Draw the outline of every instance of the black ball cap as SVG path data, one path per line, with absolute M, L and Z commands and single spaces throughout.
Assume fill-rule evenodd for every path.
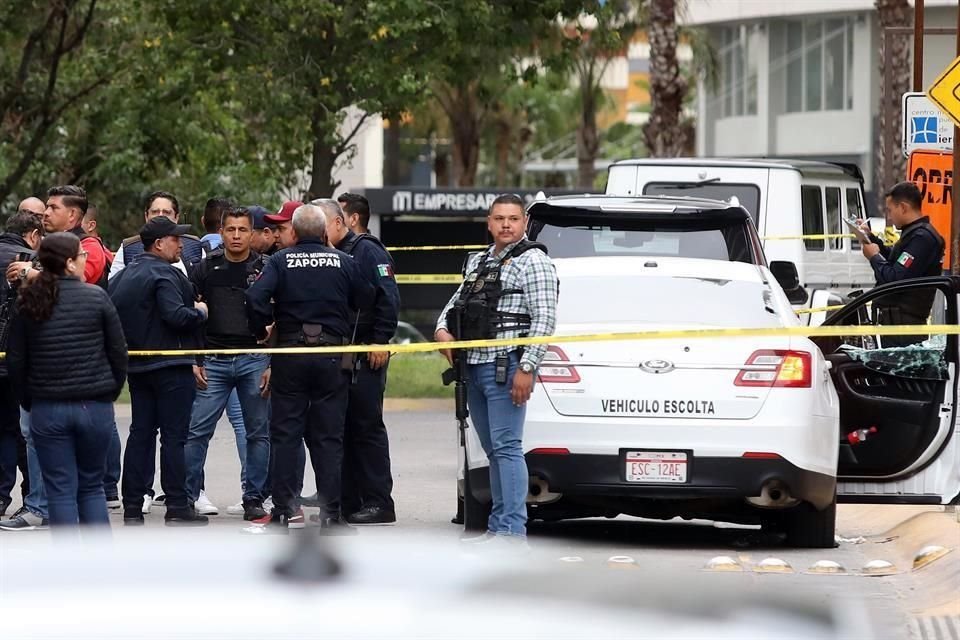
M 140 237 L 145 245 L 151 244 L 158 239 L 169 236 L 182 236 L 190 233 L 190 226 L 177 224 L 165 216 L 156 216 L 148 221 L 140 230 Z

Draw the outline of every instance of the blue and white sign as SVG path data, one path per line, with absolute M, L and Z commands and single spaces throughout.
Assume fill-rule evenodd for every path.
M 951 152 L 953 148 L 954 125 L 951 119 L 944 114 L 922 93 L 909 92 L 902 95 L 902 147 L 904 156 L 908 157 L 912 151 L 920 149 Z

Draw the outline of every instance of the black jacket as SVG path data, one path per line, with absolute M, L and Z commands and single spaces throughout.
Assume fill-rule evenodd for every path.
M 131 350 L 166 350 L 193 349 L 202 347 L 202 327 L 206 318 L 202 312 L 194 307 L 194 289 L 184 274 L 154 254 L 144 253 L 132 264 L 127 266 L 109 282 L 109 291 L 116 308 Z M 172 366 L 196 364 L 194 356 L 131 357 L 129 373 L 139 373 Z
M 296 246 L 281 250 L 268 258 L 259 279 L 246 290 L 247 310 L 251 331 L 259 340 L 266 336 L 266 326 L 275 321 L 277 334 L 282 346 L 287 346 L 284 336 L 300 333 L 303 324 L 321 325 L 325 334 L 342 339 L 349 339 L 352 335 L 356 317 L 354 310 L 372 306 L 376 290 L 351 256 L 326 246 L 319 238 L 300 238 Z
M 26 254 L 32 260 L 36 253 L 28 246 L 21 235 L 14 233 L 1 233 L 0 238 L 0 350 L 6 350 L 6 345 L 2 339 L 2 335 L 8 332 L 7 324 L 12 321 L 14 303 L 16 299 L 17 291 L 3 276 L 11 263 L 17 261 L 18 254 Z M 7 377 L 8 369 L 5 359 L 0 359 L 0 377 Z
M 114 401 L 120 393 L 127 374 L 127 346 L 117 313 L 106 292 L 94 285 L 88 285 L 75 278 L 60 278 L 59 293 L 51 318 L 43 322 L 37 322 L 19 313 L 14 316 L 7 355 L 11 384 L 22 405 L 29 410 L 32 400 L 95 400 Z
M 356 341 L 362 343 L 387 344 L 396 332 L 400 303 L 399 290 L 395 279 L 393 260 L 389 253 L 377 237 L 368 234 L 357 235 L 350 230 L 336 248 L 353 256 L 361 270 L 376 288 L 375 298 L 373 305 L 361 309 L 358 323 Z

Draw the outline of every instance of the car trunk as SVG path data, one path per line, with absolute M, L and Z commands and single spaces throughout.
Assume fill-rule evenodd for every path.
M 762 408 L 770 392 L 770 386 L 736 386 L 736 380 L 742 371 L 768 372 L 777 370 L 775 365 L 747 365 L 757 349 L 756 338 L 731 338 L 726 339 L 673 339 L 559 344 L 552 348 L 540 370 L 542 385 L 553 408 L 563 416 L 624 418 L 666 420 L 747 420 L 756 416 Z M 558 328 L 558 334 L 573 335 L 598 332 L 598 325 L 568 325 Z M 661 327 L 632 324 L 628 325 L 603 325 L 603 331 L 618 332 L 650 331 Z M 764 341 L 762 348 L 772 350 L 789 350 L 789 338 L 771 338 Z M 565 355 L 573 372 L 562 360 Z

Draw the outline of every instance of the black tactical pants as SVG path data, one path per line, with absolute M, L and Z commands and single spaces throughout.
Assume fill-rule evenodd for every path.
M 300 455 L 301 441 L 307 440 L 321 503 L 321 515 L 336 518 L 340 513 L 341 485 L 341 468 L 343 453 L 343 438 L 348 394 L 349 374 L 342 369 L 340 355 L 277 355 L 272 358 L 271 399 L 271 420 L 270 424 L 272 493 L 276 513 L 290 515 L 299 507 L 298 459 L 302 461 Z
M 391 495 L 393 484 L 390 461 L 388 436 L 383 419 L 383 398 L 386 382 L 386 366 L 376 371 L 370 369 L 365 357 L 360 360 L 356 382 L 350 386 L 345 429 L 342 492 L 343 512 L 348 515 L 366 506 L 380 507 L 393 511 L 394 505 Z

